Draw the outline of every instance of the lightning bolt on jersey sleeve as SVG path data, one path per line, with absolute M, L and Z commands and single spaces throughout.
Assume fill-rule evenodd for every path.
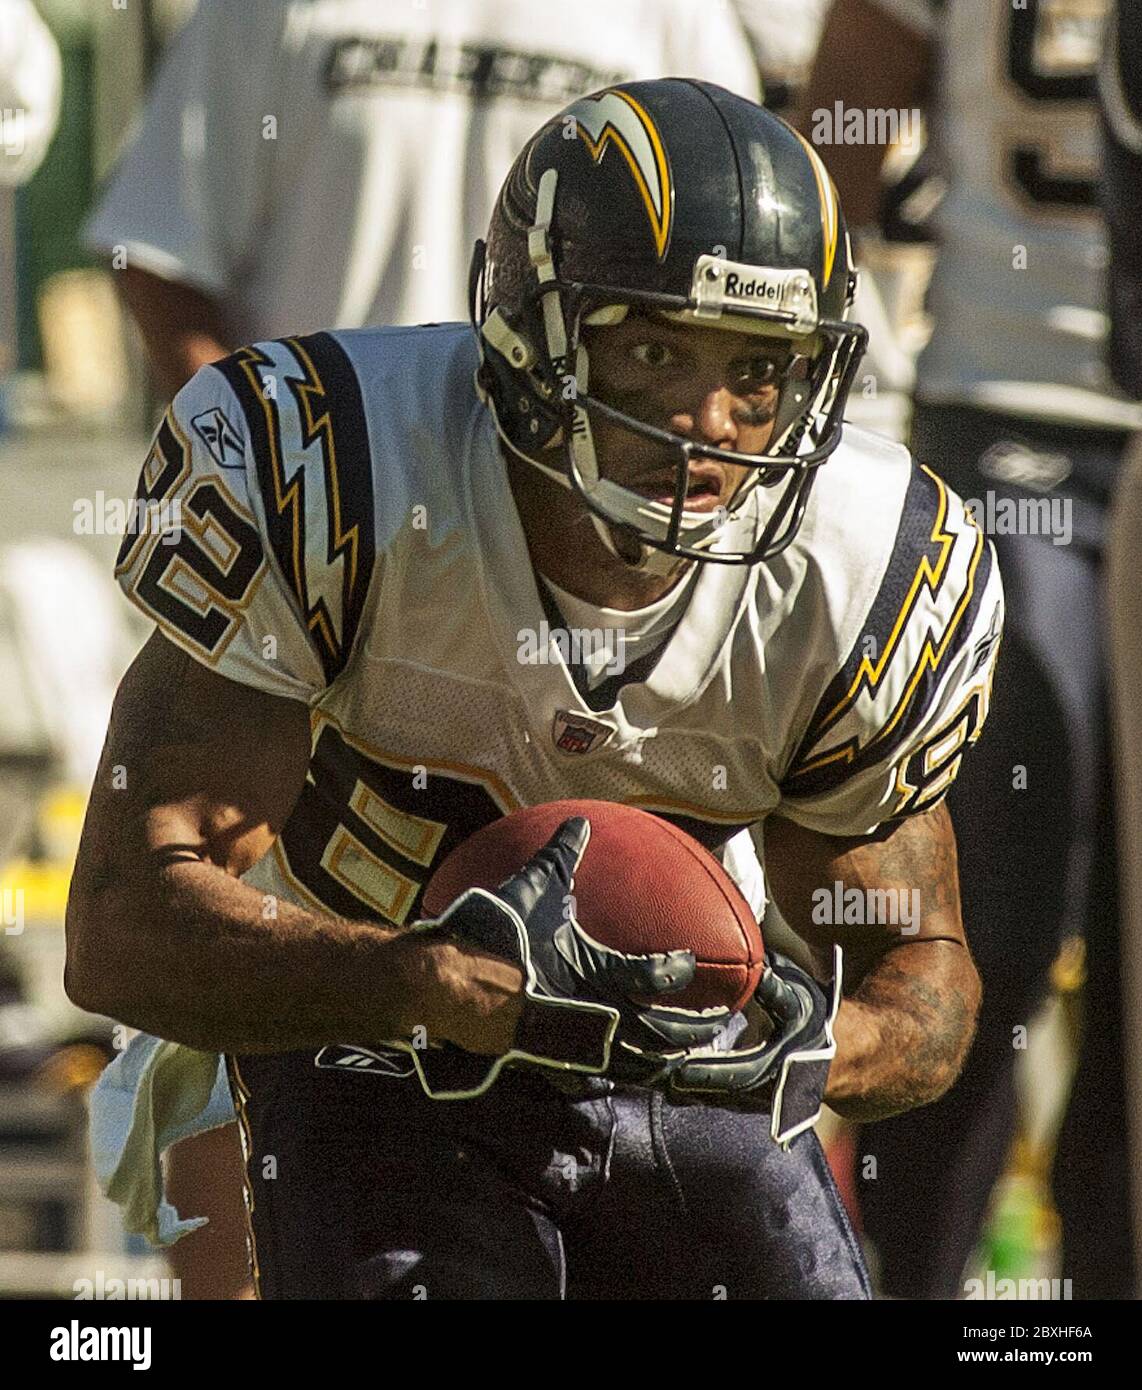
M 1003 595 L 994 550 L 962 502 L 935 474 L 921 466 L 913 466 L 903 503 L 897 536 L 875 597 L 845 661 L 825 689 L 783 775 L 778 813 L 814 831 L 837 836 L 865 835 L 887 820 L 930 809 L 943 798 L 957 775 L 966 746 L 978 738 L 986 718 L 1002 627 Z
M 178 395 L 160 425 L 142 469 L 131 522 L 117 558 L 116 577 L 127 596 L 176 644 L 223 676 L 274 694 L 309 701 L 334 682 L 347 665 L 359 629 L 376 553 L 371 466 L 359 387 L 340 347 L 325 333 L 313 337 L 252 346 L 200 371 Z

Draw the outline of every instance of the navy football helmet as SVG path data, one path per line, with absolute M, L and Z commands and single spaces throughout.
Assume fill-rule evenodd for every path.
M 665 572 L 678 558 L 752 564 L 777 554 L 791 542 L 802 520 L 816 471 L 839 444 L 843 410 L 868 334 L 846 319 L 857 286 L 848 237 L 834 187 L 817 153 L 790 126 L 760 106 L 709 83 L 673 78 L 623 83 L 578 100 L 542 127 L 520 153 L 497 199 L 486 244 L 478 242 L 471 266 L 471 312 L 482 352 L 478 383 L 506 447 L 581 496 L 609 550 L 640 567 Z M 776 414 L 766 453 L 737 453 L 689 439 L 618 409 L 590 389 L 590 356 L 583 332 L 619 322 L 630 312 L 754 334 L 777 366 Z M 674 496 L 670 506 L 610 481 L 600 469 L 591 425 L 605 419 L 663 447 L 675 460 Z M 751 468 L 728 507 L 713 513 L 686 509 L 690 462 L 706 457 Z M 775 487 L 786 486 L 759 518 L 750 546 L 730 549 L 718 538 L 757 486 Z

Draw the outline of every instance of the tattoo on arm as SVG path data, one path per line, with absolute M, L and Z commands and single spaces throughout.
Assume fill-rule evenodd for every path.
M 978 980 L 966 949 L 955 943 L 938 941 L 890 951 L 865 978 L 852 996 L 850 1007 L 864 1015 L 874 1034 L 875 1054 L 863 1070 L 863 1080 L 853 1087 L 848 1108 L 843 1104 L 836 1107 L 849 1114 L 853 1105 L 860 1105 L 860 1118 L 871 1119 L 902 1112 L 936 1099 L 955 1081 L 972 1040 L 979 1001 Z
M 830 1076 L 828 1102 L 844 1115 L 869 1120 L 900 1112 L 936 1099 L 957 1077 L 973 1034 L 981 989 L 962 926 L 954 833 L 947 809 L 942 805 L 858 839 L 831 839 L 779 821 L 771 841 L 767 825 L 766 862 L 778 903 L 791 926 L 819 951 L 835 941 L 844 947 L 846 996 L 837 1024 L 838 1056 Z M 870 913 L 859 923 L 813 921 L 813 893 L 837 883 L 863 891 L 869 903 L 886 889 L 915 896 L 919 914 L 906 925 Z

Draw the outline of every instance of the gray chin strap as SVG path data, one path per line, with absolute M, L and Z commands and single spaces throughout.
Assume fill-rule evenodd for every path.
M 638 559 L 633 561 L 629 555 L 623 555 L 614 544 L 611 528 L 603 519 L 593 514 L 592 521 L 596 531 L 606 548 L 626 565 L 638 572 L 661 577 L 665 577 L 678 568 L 680 563 L 692 563 L 681 561 L 679 557 L 646 545 L 637 535 L 631 534 L 632 547 L 637 547 Z
M 613 521 L 590 511 L 590 520 L 600 540 L 609 553 L 629 567 L 643 573 L 664 577 L 673 572 L 684 558 L 649 545 L 640 538 L 636 526 L 651 532 L 660 530 L 664 538 L 669 527 L 671 509 L 599 476 L 587 412 L 576 406 L 577 425 L 571 445 L 572 465 L 580 489 L 615 515 Z M 697 549 L 705 549 L 716 541 L 724 523 L 707 513 L 687 513 L 684 509 L 678 540 Z M 514 446 L 499 427 L 497 418 L 497 428 L 502 439 L 515 455 L 570 492 L 578 496 L 578 490 L 566 472 L 524 453 Z M 616 545 L 613 530 L 623 526 L 625 521 L 629 526 L 630 549 L 625 553 Z M 758 481 L 756 477 L 747 480 L 734 502 L 738 508 Z M 556 435 L 553 446 L 560 445 L 562 435 Z
M 610 521 L 592 511 L 591 520 L 597 534 L 608 551 L 625 564 L 643 573 L 664 576 L 676 569 L 680 557 L 647 544 L 639 537 L 639 531 L 664 538 L 668 534 L 672 508 L 650 500 L 601 476 L 588 412 L 577 401 L 574 406 L 575 422 L 569 446 L 570 464 L 574 481 L 561 472 L 558 479 L 573 492 L 578 489 L 615 519 Z M 726 518 L 683 510 L 678 539 L 687 546 L 699 549 L 714 544 Z M 589 361 L 586 349 L 580 344 L 576 351 L 575 376 L 577 393 L 585 394 L 588 388 Z M 625 555 L 615 544 L 612 528 L 624 525 L 630 526 L 631 547 L 637 547 L 637 559 L 632 559 L 630 550 Z
M 611 523 L 591 511 L 590 520 L 601 542 L 610 554 L 629 567 L 643 573 L 665 577 L 676 568 L 681 557 L 664 552 L 646 544 L 633 532 L 629 533 L 632 550 L 637 548 L 637 557 L 633 559 L 630 550 L 625 554 L 616 546 L 611 527 L 619 527 L 618 521 Z M 565 472 L 531 457 L 515 447 L 503 432 L 499 430 L 500 437 L 516 456 L 573 494 L 577 491 Z M 594 491 L 613 488 L 615 492 L 638 501 L 638 495 L 602 480 Z M 669 516 L 669 509 L 652 503 L 646 504 Z M 685 524 L 679 536 L 685 534 Z

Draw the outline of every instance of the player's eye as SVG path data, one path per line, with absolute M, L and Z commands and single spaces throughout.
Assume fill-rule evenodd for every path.
M 673 364 L 676 360 L 674 352 L 665 344 L 660 341 L 651 340 L 633 345 L 630 352 L 638 362 L 653 368 L 660 368 Z
M 733 378 L 733 385 L 739 392 L 746 393 L 756 392 L 778 384 L 788 364 L 788 360 L 758 355 L 737 365 Z

